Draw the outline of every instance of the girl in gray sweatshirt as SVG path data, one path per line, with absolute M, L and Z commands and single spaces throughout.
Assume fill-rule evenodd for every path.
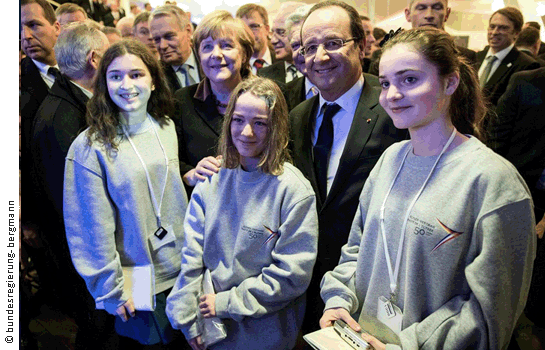
M 144 45 L 135 41 L 121 41 L 107 50 L 99 67 L 94 87 L 94 96 L 90 99 L 87 114 L 88 129 L 81 133 L 71 145 L 66 160 L 64 186 L 64 217 L 71 256 L 75 267 L 84 280 L 95 301 L 111 314 L 116 315 L 116 329 L 121 335 L 135 339 L 144 344 L 169 343 L 173 332 L 164 313 L 166 293 L 173 286 L 180 269 L 183 232 L 183 219 L 187 205 L 187 197 L 179 170 L 177 138 L 173 122 L 164 114 L 171 110 L 171 96 L 159 63 Z M 146 282 L 154 287 L 157 303 L 156 312 L 136 311 L 132 296 L 127 290 L 122 267 L 146 266 L 152 268 L 151 280 Z
M 206 317 L 216 316 L 222 319 L 226 327 L 227 338 L 211 346 L 212 349 L 290 349 L 294 347 L 304 313 L 304 294 L 309 283 L 316 256 L 318 227 L 314 193 L 311 186 L 298 169 L 289 163 L 288 144 L 288 117 L 286 103 L 278 87 L 268 79 L 254 78 L 240 83 L 232 94 L 224 121 L 220 144 L 223 165 L 218 173 L 198 184 L 193 191 L 184 222 L 185 240 L 182 252 L 182 270 L 167 301 L 167 313 L 174 328 L 181 329 L 194 349 L 204 349 L 201 338 L 202 330 L 197 322 L 197 312 Z M 205 269 L 210 270 L 215 294 L 202 295 L 202 282 Z
M 387 344 L 371 335 L 362 336 L 376 349 L 506 349 L 517 321 L 524 308 L 530 284 L 536 239 L 531 197 L 523 180 L 511 164 L 490 150 L 478 139 L 485 112 L 482 95 L 475 72 L 458 54 L 452 38 L 445 32 L 433 29 L 415 29 L 396 34 L 383 48 L 379 77 L 382 88 L 380 102 L 398 128 L 408 128 L 412 140 L 392 145 L 381 157 L 364 186 L 348 242 L 343 248 L 339 265 L 322 279 L 321 295 L 327 307 L 320 322 L 322 327 L 330 326 L 334 320 L 342 318 L 356 329 L 360 328 L 353 318 L 369 315 L 377 318 L 399 336 L 399 342 Z

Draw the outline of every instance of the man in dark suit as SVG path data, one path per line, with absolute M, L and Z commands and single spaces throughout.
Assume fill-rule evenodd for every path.
M 270 30 L 267 11 L 263 6 L 251 3 L 240 6 L 236 13 L 236 17 L 244 21 L 253 32 L 255 41 L 254 46 L 254 53 L 250 61 L 253 73 L 256 74 L 258 70 L 271 65 L 277 61 L 274 51 L 270 47 L 270 39 L 269 34 Z
M 505 93 L 499 100 L 496 110 L 497 117 L 491 125 L 488 146 L 514 164 L 527 183 L 533 195 L 535 204 L 540 204 L 541 208 L 535 208 L 541 212 L 536 212 L 536 219 L 539 220 L 543 215 L 545 208 L 543 207 L 545 195 L 542 191 L 538 197 L 536 185 L 545 167 L 545 67 L 536 70 L 524 71 L 513 74 Z
M 172 93 L 181 88 L 195 84 L 199 82 L 203 76 L 201 72 L 197 57 L 192 50 L 192 28 L 188 14 L 176 6 L 170 5 L 165 5 L 157 8 L 153 11 L 149 19 L 149 24 L 151 33 L 160 56 L 160 59 L 169 83 Z
M 76 348 L 106 348 L 105 344 L 112 330 L 114 318 L 103 311 L 95 311 L 95 304 L 83 280 L 73 267 L 66 238 L 63 219 L 63 185 L 65 157 L 72 142 L 85 127 L 86 104 L 92 94 L 92 82 L 101 59 L 109 45 L 108 39 L 101 31 L 86 23 L 74 23 L 64 28 L 55 46 L 55 52 L 62 74 L 58 76 L 49 93 L 42 103 L 36 114 L 31 147 L 33 167 L 33 200 L 40 208 L 38 219 L 42 241 L 48 258 L 40 262 L 41 271 L 45 271 L 47 275 L 39 274 L 51 283 L 53 299 L 58 307 L 68 315 L 74 318 L 78 327 L 76 339 Z
M 448 6 L 448 0 L 411 0 L 408 7 L 404 9 L 406 19 L 412 26 L 414 28 L 429 26 L 444 30 L 445 24 L 450 14 L 451 10 Z M 457 46 L 458 49 L 462 55 L 468 59 L 471 64 L 476 65 L 476 52 L 465 47 Z
M 515 47 L 521 52 L 528 55 L 539 63 L 541 67 L 545 67 L 545 61 L 537 56 L 541 45 L 540 34 L 538 30 L 532 27 L 525 27 L 520 33 L 517 38 L 515 43 Z
M 492 124 L 489 146 L 499 154 L 503 156 L 515 166 L 526 182 L 532 194 L 536 221 L 538 222 L 544 217 L 545 207 L 545 190 L 538 188 L 537 183 L 545 168 L 545 67 L 540 69 L 520 72 L 513 74 L 505 93 L 498 101 L 496 123 Z M 538 242 L 537 254 L 534 263 L 534 271 L 525 312 L 526 316 L 539 327 L 545 327 L 545 318 L 542 311 L 545 307 L 545 300 L 542 295 L 545 290 L 545 243 L 542 237 Z
M 514 46 L 516 38 L 520 32 L 523 24 L 523 15 L 519 10 L 513 7 L 505 7 L 493 13 L 489 20 L 488 33 L 487 35 L 489 46 L 488 50 L 484 50 L 477 53 L 478 69 L 478 75 L 486 97 L 495 107 L 499 98 L 506 90 L 510 77 L 516 72 L 523 70 L 529 70 L 539 68 L 539 64 L 533 59 L 522 53 Z
M 318 323 L 323 311 L 324 305 L 319 295 L 319 284 L 324 273 L 333 269 L 339 261 L 342 246 L 346 244 L 351 225 L 358 205 L 358 199 L 368 175 L 382 153 L 389 145 L 406 137 L 406 132 L 396 129 L 391 120 L 378 102 L 380 90 L 370 85 L 363 76 L 361 61 L 364 56 L 365 44 L 364 32 L 358 12 L 352 7 L 343 2 L 332 0 L 315 4 L 302 26 L 302 40 L 306 71 L 309 78 L 320 89 L 320 94 L 303 102 L 291 111 L 293 154 L 295 164 L 310 181 L 316 193 L 319 224 L 318 256 L 307 295 L 307 305 L 303 333 L 318 329 Z
M 38 210 L 34 204 L 32 190 L 30 146 L 31 133 L 34 117 L 40 105 L 47 95 L 50 88 L 53 84 L 58 71 L 56 67 L 57 63 L 55 57 L 53 48 L 60 32 L 60 25 L 57 21 L 52 6 L 45 0 L 21 0 L 21 47 L 27 56 L 21 62 L 21 94 L 20 103 L 21 129 L 21 159 L 20 163 L 21 177 L 21 221 L 28 229 L 36 224 L 33 216 Z
M 275 55 L 278 62 L 274 63 L 271 65 L 260 69 L 257 74 L 264 77 L 274 80 L 283 84 L 288 83 L 298 78 L 303 76 L 296 67 L 293 62 L 293 57 L 287 30 L 286 21 L 289 15 L 297 11 L 298 8 L 304 6 L 304 3 L 296 2 L 290 2 L 282 4 L 273 21 L 272 28 L 272 36 L 271 43 L 274 49 Z

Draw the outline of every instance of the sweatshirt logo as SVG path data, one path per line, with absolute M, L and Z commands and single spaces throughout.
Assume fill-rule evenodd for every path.
M 443 245 L 444 244 L 454 239 L 464 233 L 462 232 L 458 232 L 453 230 L 449 228 L 438 219 L 436 217 L 436 219 L 440 225 L 448 234 L 444 238 L 440 240 L 432 250 L 431 252 L 433 252 Z
M 265 245 L 273 239 L 274 237 L 279 236 L 279 233 L 277 232 L 275 232 L 268 227 L 264 225 L 263 225 L 264 227 L 270 234 L 263 244 L 261 245 L 263 246 Z

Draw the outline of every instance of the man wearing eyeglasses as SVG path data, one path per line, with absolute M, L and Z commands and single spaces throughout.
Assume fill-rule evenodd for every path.
M 351 6 L 336 0 L 327 0 L 313 6 L 302 26 L 302 52 L 308 77 L 319 90 L 320 94 L 304 101 L 294 108 L 291 113 L 294 163 L 311 182 L 316 193 L 319 224 L 318 256 L 310 286 L 307 292 L 307 306 L 303 333 L 319 329 L 318 322 L 324 309 L 324 305 L 319 295 L 319 284 L 324 273 L 334 268 L 339 260 L 342 246 L 346 244 L 364 182 L 383 151 L 391 144 L 406 138 L 406 131 L 397 130 L 378 102 L 380 89 L 371 85 L 362 71 L 361 61 L 365 53 L 365 33 L 358 12 Z
M 281 5 L 273 21 L 271 43 L 275 53 L 276 57 L 279 61 L 269 66 L 263 68 L 259 70 L 258 75 L 274 80 L 283 84 L 290 82 L 304 75 L 300 72 L 299 72 L 293 62 L 292 51 L 286 28 L 286 20 L 288 16 L 296 11 L 300 7 L 305 5 L 305 3 L 299 2 L 286 2 Z
M 259 5 L 250 3 L 242 6 L 236 11 L 236 17 L 239 18 L 246 23 L 253 32 L 255 41 L 254 48 L 254 52 L 250 60 L 250 64 L 253 72 L 255 75 L 259 69 L 269 66 L 277 61 L 274 52 L 269 47 L 270 42 L 269 37 L 270 28 L 268 22 L 268 14 L 265 8 Z

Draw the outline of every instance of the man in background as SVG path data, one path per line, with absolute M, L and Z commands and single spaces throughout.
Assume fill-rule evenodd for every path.
M 288 83 L 297 78 L 302 76 L 293 63 L 293 55 L 286 28 L 286 20 L 289 15 L 294 13 L 298 8 L 306 4 L 299 2 L 284 2 L 280 7 L 273 21 L 271 45 L 274 49 L 275 55 L 278 61 L 269 66 L 264 67 L 259 70 L 258 75 L 274 80 L 283 84 Z
M 134 38 L 146 45 L 152 52 L 156 58 L 159 58 L 159 55 L 149 28 L 149 18 L 151 14 L 149 11 L 144 11 L 135 17 L 133 25 L 133 34 Z
M 496 106 L 499 98 L 506 90 L 509 80 L 513 74 L 519 71 L 539 68 L 539 64 L 535 60 L 519 51 L 515 46 L 515 42 L 522 28 L 524 22 L 522 13 L 517 9 L 513 7 L 505 7 L 494 12 L 489 20 L 487 36 L 489 48 L 481 51 L 477 53 L 478 71 L 479 79 L 485 95 L 492 105 Z
M 200 82 L 202 76 L 197 58 L 192 49 L 192 27 L 189 19 L 186 13 L 181 9 L 176 6 L 170 5 L 166 5 L 157 8 L 152 12 L 149 21 L 150 30 L 168 81 L 171 89 L 173 93 L 180 88 L 192 85 Z
M 250 60 L 250 64 L 255 75 L 259 69 L 269 66 L 277 61 L 274 51 L 269 48 L 270 40 L 269 36 L 270 30 L 267 11 L 263 6 L 250 3 L 242 6 L 237 10 L 236 15 L 237 18 L 241 18 L 249 27 L 253 32 L 255 41 L 254 48 L 254 53 Z
M 61 29 L 67 24 L 74 22 L 82 22 L 87 19 L 87 15 L 84 9 L 76 4 L 70 3 L 65 3 L 58 7 L 55 11 L 55 13 L 57 20 L 61 26 Z
M 428 26 L 444 30 L 445 24 L 450 14 L 451 10 L 448 6 L 448 0 L 411 0 L 408 7 L 404 9 L 406 20 L 411 23 L 413 29 L 415 28 Z M 457 46 L 462 55 L 468 59 L 471 64 L 476 65 L 476 52 L 465 47 Z

